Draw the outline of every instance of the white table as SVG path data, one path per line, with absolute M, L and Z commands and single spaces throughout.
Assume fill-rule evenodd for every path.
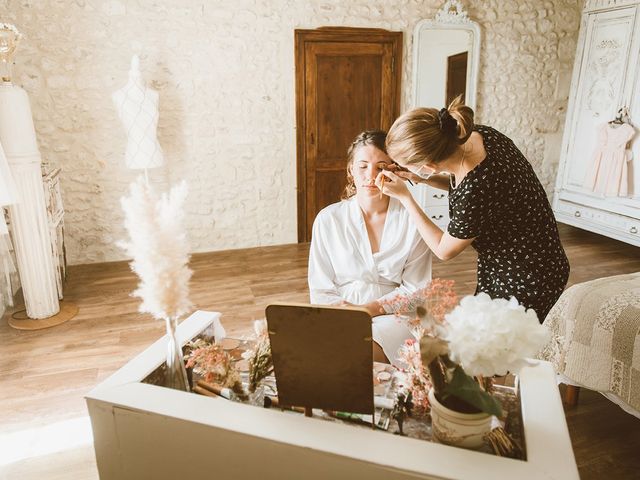
M 527 461 L 520 461 L 389 434 L 236 403 L 141 383 L 143 379 L 164 361 L 166 340 L 161 338 L 88 394 L 86 399 L 92 423 L 98 469 L 102 480 L 207 478 L 304 479 L 436 479 L 575 479 L 579 478 L 553 369 L 549 363 L 539 361 L 521 373 L 520 383 Z M 218 317 L 218 313 L 197 311 L 177 328 L 178 340 L 184 343 L 201 332 Z

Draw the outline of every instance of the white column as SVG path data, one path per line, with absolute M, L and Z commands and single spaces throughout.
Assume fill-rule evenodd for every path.
M 49 318 L 59 312 L 57 287 L 52 255 L 49 228 L 44 196 L 41 168 L 41 159 L 32 118 L 28 96 L 24 90 L 12 84 L 2 84 L 0 88 L 0 139 L 17 187 L 18 203 L 9 207 L 12 233 L 14 238 L 18 268 L 28 317 L 35 319 Z

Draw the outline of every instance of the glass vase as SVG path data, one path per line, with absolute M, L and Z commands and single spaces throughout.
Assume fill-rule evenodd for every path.
M 266 406 L 265 405 L 265 391 L 263 385 L 257 385 L 256 389 L 253 392 L 247 391 L 248 399 L 247 403 L 251 405 L 262 407 Z
M 168 343 L 167 348 L 165 383 L 166 387 L 184 391 L 190 391 L 183 355 L 182 348 L 178 342 L 175 335 L 177 324 L 177 319 L 172 319 L 166 318 L 166 323 Z

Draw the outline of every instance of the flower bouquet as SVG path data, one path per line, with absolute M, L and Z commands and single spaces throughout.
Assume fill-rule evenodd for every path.
M 273 373 L 274 369 L 266 319 L 254 321 L 254 330 L 256 338 L 255 345 L 249 353 L 249 384 L 248 388 L 250 393 L 254 393 L 262 380 Z
M 201 393 L 202 387 L 229 399 L 261 406 L 265 405 L 264 390 L 260 382 L 273 373 L 273 365 L 267 327 L 266 320 L 256 320 L 254 324 L 254 341 L 250 341 L 250 348 L 242 353 L 243 362 L 236 362 L 231 354 L 221 344 L 211 340 L 200 338 L 187 344 L 186 366 L 201 378 L 197 383 L 196 393 Z M 246 375 L 244 369 L 238 366 L 245 361 L 248 367 Z
M 138 275 L 140 282 L 133 295 L 143 299 L 138 310 L 143 313 L 149 313 L 156 319 L 165 321 L 168 338 L 165 385 L 171 388 L 190 391 L 183 358 L 182 349 L 175 336 L 178 319 L 188 312 L 192 307 L 189 297 L 189 283 L 192 273 L 188 266 L 189 260 L 189 246 L 182 222 L 184 215 L 183 206 L 187 193 L 186 183 L 182 183 L 172 188 L 168 194 L 159 195 L 142 177 L 130 185 L 130 196 L 120 199 L 125 215 L 125 227 L 129 234 L 129 240 L 118 243 L 132 259 L 130 267 Z
M 435 279 L 427 288 L 417 292 L 411 299 L 398 300 L 394 304 L 415 306 L 415 312 L 395 310 L 397 314 L 413 314 L 415 342 L 410 340 L 399 352 L 399 359 L 408 364 L 409 380 L 420 378 L 419 387 L 412 390 L 415 404 L 430 407 L 434 437 L 443 442 L 471 448 L 481 447 L 485 433 L 490 429 L 492 415 L 502 416 L 501 405 L 492 393 L 492 377 L 512 373 L 517 374 L 522 367 L 527 365 L 527 358 L 533 357 L 548 340 L 548 332 L 539 322 L 535 312 L 518 304 L 516 299 L 492 299 L 485 293 L 465 297 L 448 313 L 444 312 L 455 304 L 452 284 Z M 475 428 L 458 428 L 454 425 L 461 415 L 471 415 L 464 421 L 471 422 Z M 415 362 L 418 350 L 421 362 Z M 425 399 L 425 390 L 429 389 Z

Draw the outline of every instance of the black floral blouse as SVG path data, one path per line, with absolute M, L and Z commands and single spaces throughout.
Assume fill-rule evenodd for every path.
M 476 293 L 485 292 L 493 298 L 509 298 L 513 296 L 527 308 L 534 308 L 541 323 L 562 292 L 568 280 L 569 264 L 560 240 L 557 225 L 546 194 L 531 165 L 508 137 L 490 127 L 478 125 L 473 129 L 482 135 L 487 157 L 464 177 L 460 184 L 449 190 L 449 207 L 450 221 L 447 230 L 451 236 L 461 239 L 476 238 L 472 244 L 478 253 L 477 277 L 478 282 Z

